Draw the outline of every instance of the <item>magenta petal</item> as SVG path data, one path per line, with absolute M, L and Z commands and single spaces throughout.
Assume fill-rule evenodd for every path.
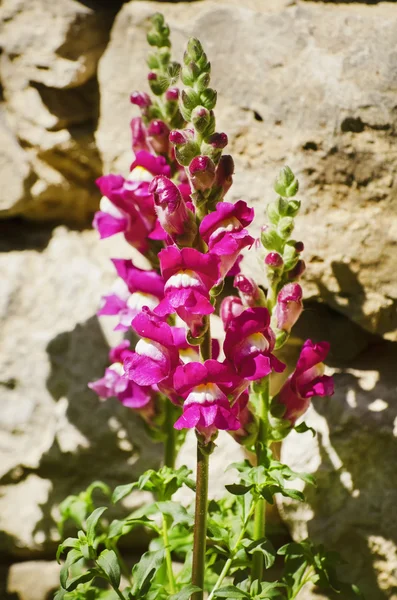
M 156 384 L 166 377 L 168 374 L 168 370 L 158 362 L 146 356 L 142 356 L 135 353 L 124 361 L 124 368 L 127 376 L 136 383 L 141 386 L 148 386 Z
M 189 428 L 187 429 L 195 428 L 199 421 L 201 417 L 200 410 L 199 406 L 197 404 L 193 404 L 183 409 L 185 410 L 183 413 L 174 424 L 174 428 L 180 430 L 180 429 Z
M 307 384 L 299 388 L 299 392 L 302 397 L 307 398 L 316 396 L 320 397 L 333 395 L 334 391 L 334 385 L 332 377 L 324 375 L 313 380 Z
M 164 322 L 157 316 L 146 309 L 136 315 L 131 324 L 133 328 L 140 336 L 159 343 L 165 346 L 173 347 L 174 341 L 171 326 Z
M 128 386 L 124 393 L 119 395 L 119 399 L 122 404 L 127 407 L 135 409 L 141 409 L 149 403 L 151 399 L 151 387 L 142 387 L 138 385 L 132 381 L 128 381 L 129 385 Z
M 97 313 L 98 316 L 105 315 L 115 315 L 119 314 L 121 310 L 123 310 L 126 306 L 126 302 L 121 298 L 115 294 L 113 294 L 102 297 L 103 303 L 102 307 L 100 309 Z
M 126 231 L 128 223 L 127 218 L 117 218 L 107 213 L 98 210 L 95 214 L 93 222 L 93 227 L 98 231 L 101 240 L 112 236 L 118 233 Z
M 296 373 L 301 373 L 309 369 L 317 364 L 322 363 L 327 356 L 331 345 L 327 342 L 314 343 L 310 340 L 306 340 L 302 348 L 301 353 L 296 366 Z

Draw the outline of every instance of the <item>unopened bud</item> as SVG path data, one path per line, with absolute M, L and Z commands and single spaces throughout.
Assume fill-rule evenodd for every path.
M 173 182 L 163 175 L 155 176 L 148 187 L 149 193 L 153 194 L 156 212 L 161 225 L 163 228 L 173 240 L 179 239 L 179 236 L 183 237 L 184 245 L 189 245 L 196 235 L 197 229 L 193 213 L 187 209 L 185 202 L 178 188 Z
M 285 166 L 280 172 L 275 182 L 274 187 L 275 191 L 281 196 L 285 198 L 289 198 L 295 196 L 298 191 L 299 187 L 299 183 L 295 176 L 289 167 Z
M 253 279 L 242 274 L 239 274 L 235 276 L 233 284 L 235 288 L 239 291 L 239 295 L 244 305 L 249 307 L 260 306 L 265 306 L 265 297 L 263 291 L 261 290 Z
M 266 255 L 265 260 L 265 264 L 269 267 L 273 269 L 280 269 L 283 267 L 284 263 L 282 256 L 279 253 L 275 252 L 271 252 Z
M 286 215 L 289 217 L 295 217 L 298 213 L 300 209 L 302 203 L 298 200 L 293 199 L 288 202 L 288 206 L 287 208 Z
M 216 104 L 217 98 L 217 91 L 211 88 L 206 88 L 208 89 L 203 90 L 200 95 L 200 101 L 203 106 L 209 110 L 210 110 L 214 109 Z
M 205 191 L 211 188 L 215 179 L 215 166 L 212 160 L 207 156 L 196 156 L 189 165 L 189 172 L 192 185 L 195 190 Z
M 136 117 L 131 120 L 130 127 L 131 125 L 132 143 L 132 148 L 135 153 L 142 150 L 148 151 L 149 149 L 147 142 L 147 134 L 146 129 L 142 121 L 141 117 Z
M 154 150 L 158 154 L 167 154 L 169 146 L 169 135 L 170 131 L 167 125 L 163 121 L 159 120 L 153 120 L 149 125 L 147 130 L 148 134 L 149 140 Z
M 226 133 L 213 133 L 212 135 L 207 138 L 206 143 L 216 149 L 221 149 L 225 148 L 228 143 L 228 137 Z
M 294 243 L 294 245 L 296 252 L 300 253 L 303 252 L 304 248 L 304 243 L 300 241 L 298 241 Z
M 230 323 L 233 319 L 239 315 L 244 311 L 244 307 L 241 299 L 235 296 L 228 296 L 224 298 L 221 304 L 220 310 L 220 314 L 225 330 L 229 327 Z
M 189 141 L 184 144 L 175 146 L 175 156 L 179 164 L 186 167 L 190 165 L 191 161 L 200 153 L 200 148 L 197 143 L 193 141 Z
M 147 93 L 135 91 L 130 96 L 130 102 L 135 105 L 142 109 L 151 106 L 152 102 L 150 97 Z
M 179 97 L 179 89 L 177 88 L 171 88 L 169 89 L 168 89 L 165 95 L 166 100 L 170 102 L 177 101 Z
M 206 133 L 208 134 L 213 133 L 208 130 L 215 127 L 215 120 L 213 112 L 209 110 L 202 106 L 198 106 L 191 112 L 191 120 L 196 130 L 202 134 Z
M 292 217 L 283 217 L 278 223 L 278 231 L 282 238 L 286 239 L 289 238 L 293 231 L 294 227 L 294 221 Z
M 299 279 L 302 276 L 306 269 L 306 265 L 304 261 L 299 259 L 296 265 L 293 269 L 288 272 L 288 278 L 290 281 L 294 281 Z
M 276 231 L 268 226 L 263 226 L 261 232 L 261 242 L 264 247 L 268 250 L 272 250 L 281 251 L 283 244 L 282 238 L 278 235 Z
M 275 309 L 275 314 L 277 321 L 277 328 L 282 331 L 290 332 L 293 326 L 299 318 L 303 310 L 302 298 L 303 294 L 301 286 L 297 283 L 289 283 L 282 288 L 277 297 L 277 303 Z
M 233 158 L 229 155 L 223 155 L 220 160 L 216 170 L 216 184 L 222 187 L 223 194 L 224 196 L 231 186 L 233 181 L 232 176 L 234 172 L 234 163 Z

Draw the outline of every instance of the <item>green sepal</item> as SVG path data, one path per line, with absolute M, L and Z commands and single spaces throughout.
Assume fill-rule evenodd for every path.
M 276 193 L 285 198 L 289 198 L 295 196 L 299 189 L 299 183 L 292 171 L 288 166 L 284 166 L 281 170 L 274 184 L 274 189 Z
M 311 432 L 313 437 L 317 436 L 316 435 L 316 433 L 315 429 L 309 426 L 304 422 L 303 422 L 298 425 L 295 425 L 294 430 L 298 433 L 305 433 L 309 431 Z

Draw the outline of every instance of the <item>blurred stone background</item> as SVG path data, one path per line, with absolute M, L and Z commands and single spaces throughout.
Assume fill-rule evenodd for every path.
M 288 163 L 301 180 L 302 211 L 296 235 L 305 241 L 308 270 L 305 282 L 306 310 L 295 335 L 291 354 L 304 336 L 332 341 L 330 364 L 335 371 L 336 393 L 332 399 L 316 402 L 308 419 L 320 432 L 314 440 L 309 434 L 290 438 L 281 451 L 291 466 L 315 473 L 320 487 L 308 491 L 306 504 L 284 503 L 279 511 L 296 540 L 308 535 L 339 550 L 351 564 L 346 573 L 357 582 L 371 600 L 397 599 L 397 178 L 397 6 L 396 2 L 330 2 L 295 0 L 210 0 L 184 2 L 65 0 L 3 0 L 0 6 L 0 576 L 0 600 L 45 600 L 57 584 L 57 569 L 52 561 L 58 538 L 53 520 L 57 505 L 67 494 L 79 492 L 96 478 L 114 485 L 125 482 L 158 463 L 161 449 L 151 443 L 133 415 L 115 402 L 100 403 L 87 388 L 87 382 L 101 376 L 107 360 L 109 333 L 95 315 L 100 295 L 107 291 L 114 279 L 109 256 L 128 256 L 128 248 L 115 238 L 101 243 L 89 225 L 100 198 L 93 180 L 103 172 L 126 172 L 131 159 L 129 121 L 135 114 L 128 95 L 135 89 L 146 89 L 146 33 L 148 16 L 160 9 L 171 25 L 176 59 L 190 35 L 199 35 L 213 63 L 213 85 L 218 89 L 218 129 L 227 131 L 237 169 L 230 199 L 243 198 L 254 205 L 259 228 L 278 168 Z M 223 472 L 221 447 L 214 468 Z M 326 598 L 313 592 L 303 598 Z M 259 264 L 251 267 L 260 278 Z

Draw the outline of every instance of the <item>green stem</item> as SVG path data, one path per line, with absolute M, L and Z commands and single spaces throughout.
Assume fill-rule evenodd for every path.
M 168 529 L 169 523 L 167 518 L 163 515 L 162 529 L 162 533 L 165 551 L 165 558 L 168 580 L 170 593 L 173 594 L 176 592 L 175 580 L 173 571 L 171 554 L 169 544 L 168 533 Z
M 261 455 L 263 448 L 267 441 L 267 426 L 268 420 L 269 398 L 270 385 L 269 384 L 269 377 L 266 377 L 261 384 L 263 384 L 259 393 L 259 405 L 258 409 L 259 423 L 258 442 L 256 448 L 257 465 L 259 465 L 261 460 Z M 266 529 L 266 504 L 265 500 L 261 498 L 256 506 L 254 520 L 254 532 L 253 539 L 256 541 L 264 537 Z M 251 582 L 257 580 L 262 582 L 264 559 L 262 552 L 254 552 L 252 561 Z
M 224 579 L 227 575 L 231 567 L 234 557 L 235 553 L 239 546 L 244 536 L 249 522 L 254 512 L 256 506 L 256 502 L 253 502 L 242 529 L 232 551 L 232 555 L 226 562 L 209 596 L 207 600 L 212 600 L 214 594 L 220 587 Z
M 199 440 L 197 446 L 197 466 L 196 489 L 195 519 L 194 530 L 193 555 L 192 580 L 193 585 L 197 586 L 202 590 L 192 594 L 191 600 L 203 600 L 204 594 L 205 559 L 208 503 L 209 455 L 201 445 Z
M 171 468 L 175 468 L 176 452 L 176 431 L 174 428 L 174 407 L 170 401 L 166 405 L 165 426 L 166 438 L 164 444 L 164 464 Z

